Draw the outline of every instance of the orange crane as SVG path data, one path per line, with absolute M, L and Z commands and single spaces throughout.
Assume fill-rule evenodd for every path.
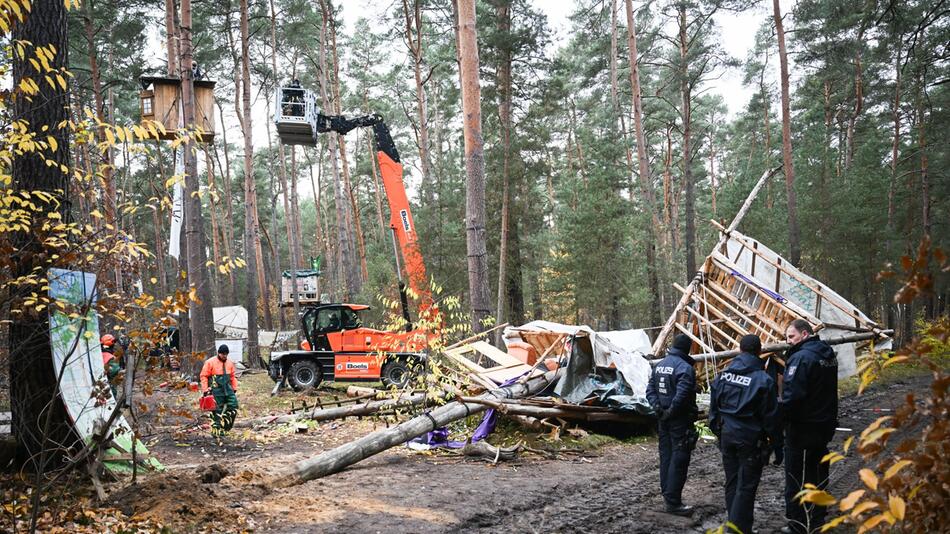
M 438 311 L 429 288 L 424 261 L 419 248 L 415 227 L 402 177 L 403 171 L 398 152 L 384 119 L 378 114 L 349 118 L 338 115 L 323 115 L 317 107 L 315 94 L 296 86 L 278 88 L 275 121 L 282 143 L 315 146 L 319 133 L 336 132 L 343 135 L 358 127 L 372 127 L 382 178 L 391 213 L 390 219 L 402 311 L 406 324 L 405 332 L 390 332 L 364 327 L 359 313 L 370 308 L 366 305 L 342 303 L 320 303 L 306 308 L 300 317 L 305 339 L 299 350 L 272 353 L 269 374 L 276 383 L 275 392 L 286 382 L 296 390 L 313 388 L 323 380 L 350 381 L 381 381 L 386 385 L 405 386 L 414 373 L 423 368 L 427 358 L 425 351 L 434 332 L 413 327 L 408 308 L 408 296 L 402 272 L 404 267 L 409 288 L 419 299 L 419 317 L 437 322 Z

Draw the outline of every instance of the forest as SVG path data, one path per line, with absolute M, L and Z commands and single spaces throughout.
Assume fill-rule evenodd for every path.
M 543 320 L 603 332 L 642 329 L 652 340 L 679 311 L 684 287 L 706 277 L 704 261 L 725 239 L 718 229 L 732 221 L 761 178 L 768 175 L 738 227 L 792 266 L 829 287 L 895 342 L 896 353 L 857 358 L 861 393 L 892 364 L 920 355 L 945 389 L 950 224 L 950 4 L 944 0 L 579 0 L 551 3 L 534 0 L 164 0 L 1 0 L 0 118 L 0 417 L 9 409 L 15 451 L 0 447 L 0 462 L 28 466 L 1 496 L 11 528 L 30 532 L 74 523 L 67 509 L 44 519 L 40 497 L 69 474 L 42 474 L 101 458 L 101 447 L 66 447 L 80 421 L 55 399 L 68 371 L 56 370 L 57 320 L 83 323 L 69 343 L 95 345 L 99 333 L 126 343 L 119 390 L 100 379 L 91 390 L 97 406 L 116 405 L 105 427 L 88 430 L 99 443 L 124 408 L 132 423 L 131 461 L 136 464 L 137 439 L 157 435 L 150 448 L 172 455 L 178 447 L 211 447 L 190 433 L 196 409 L 187 389 L 216 348 L 217 310 L 235 305 L 246 309 L 242 349 L 255 395 L 238 416 L 290 413 L 329 392 L 281 392 L 265 379 L 279 343 L 292 351 L 307 332 L 308 305 L 334 303 L 362 312 L 360 327 L 426 332 L 431 356 L 481 337 L 503 349 L 501 328 Z M 444 524 L 431 497 L 401 516 L 407 533 L 432 524 L 463 531 L 537 530 L 536 523 L 480 523 L 454 507 Z M 251 456 L 275 442 L 281 459 L 337 444 L 322 424 L 292 446 L 282 433 L 245 435 L 232 448 Z M 288 87 L 299 91 L 326 123 L 305 142 L 289 142 L 281 122 Z M 401 214 L 388 187 L 377 115 L 389 129 L 408 199 Z M 173 512 L 135 510 L 109 529 L 201 528 L 164 517 Z M 539 486 L 555 492 L 557 477 L 607 476 L 618 449 L 609 449 L 587 472 L 561 462 Z M 245 480 L 224 498 L 251 491 L 245 512 L 288 489 L 255 493 L 261 474 L 231 466 Z M 720 524 L 711 508 L 692 523 L 647 522 L 648 531 L 704 531 Z M 399 405 L 345 429 L 349 437 L 405 417 Z M 93 274 L 92 289 L 61 288 L 51 268 Z M 312 274 L 320 280 L 314 300 L 286 299 L 285 288 Z M 326 529 L 384 529 L 387 521 L 363 513 Z M 366 483 L 350 470 L 326 483 L 345 493 Z M 249 513 L 219 531 L 269 530 Z M 177 358 L 152 361 L 155 351 L 167 350 L 174 331 Z M 620 519 L 592 531 L 638 531 Z M 117 510 L 135 492 L 113 486 Z M 883 401 L 854 400 L 855 411 L 879 409 Z M 341 130 L 340 116 L 376 121 Z M 569 531 L 588 519 L 570 515 L 557 526 Z M 897 436 L 920 431 L 899 416 Z M 902 388 L 926 392 L 918 372 Z M 866 460 L 881 452 L 875 444 L 861 442 Z M 97 502 L 106 502 L 99 478 L 93 473 Z M 474 397 L 444 387 L 462 405 Z M 423 460 L 411 460 L 415 477 L 427 471 Z M 882 525 L 904 519 L 893 507 Z M 83 292 L 73 303 L 55 292 Z M 290 438 L 309 431 L 291 423 Z M 174 101 L 160 96 L 170 82 Z M 465 463 L 461 478 L 478 475 Z

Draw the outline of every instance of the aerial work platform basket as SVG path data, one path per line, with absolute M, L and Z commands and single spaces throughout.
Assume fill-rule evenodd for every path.
M 283 86 L 276 89 L 274 119 L 280 140 L 282 144 L 316 146 L 316 128 L 319 111 L 315 94 L 311 91 L 295 86 Z

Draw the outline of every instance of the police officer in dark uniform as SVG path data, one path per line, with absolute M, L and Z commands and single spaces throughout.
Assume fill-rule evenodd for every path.
M 806 321 L 799 319 L 792 322 L 786 329 L 786 340 L 793 346 L 787 351 L 781 407 L 785 418 L 785 491 L 787 525 L 782 532 L 805 533 L 820 528 L 825 519 L 825 507 L 812 504 L 804 505 L 794 499 L 807 482 L 823 490 L 828 483 L 829 464 L 821 461 L 828 451 L 827 445 L 833 437 L 837 423 L 838 398 L 837 393 L 837 360 L 833 349 L 815 335 L 812 326 Z
M 668 513 L 686 516 L 692 514 L 693 508 L 682 503 L 682 491 L 685 484 L 691 453 L 698 437 L 694 424 L 697 415 L 696 394 L 695 361 L 688 355 L 693 341 L 687 336 L 682 334 L 675 338 L 665 357 L 654 368 L 647 389 L 647 398 L 659 420 L 658 426 L 661 488 Z
M 741 533 L 752 534 L 754 502 L 763 467 L 767 462 L 773 446 L 781 437 L 778 415 L 778 402 L 775 382 L 765 371 L 763 362 L 758 357 L 761 351 L 761 339 L 755 335 L 746 335 L 740 341 L 740 354 L 733 358 L 713 382 L 710 391 L 709 426 L 719 439 L 725 474 L 725 497 L 728 519 Z

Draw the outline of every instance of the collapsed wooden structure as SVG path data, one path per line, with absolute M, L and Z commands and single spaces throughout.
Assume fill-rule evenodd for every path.
M 764 174 L 728 228 L 713 220 L 712 225 L 721 233 L 717 244 L 705 259 L 700 270 L 686 288 L 674 285 L 683 295 L 653 345 L 653 354 L 659 356 L 671 335 L 681 333 L 689 336 L 703 354 L 712 354 L 737 349 L 742 336 L 749 334 L 759 335 L 764 345 L 784 342 L 786 328 L 795 319 L 807 320 L 825 341 L 856 333 L 872 333 L 877 337 L 888 338 L 881 327 L 852 304 L 825 285 L 806 274 L 760 242 L 737 231 L 737 227 L 761 186 L 775 170 Z M 839 376 L 850 376 L 856 372 L 855 343 L 836 345 L 839 363 Z

